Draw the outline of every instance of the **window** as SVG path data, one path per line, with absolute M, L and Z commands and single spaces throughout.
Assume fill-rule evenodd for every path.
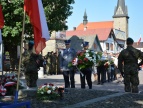
M 109 43 L 106 43 L 106 50 L 109 50 Z
M 96 49 L 96 44 L 94 42 L 94 49 Z
M 113 44 L 110 44 L 110 50 L 113 51 Z

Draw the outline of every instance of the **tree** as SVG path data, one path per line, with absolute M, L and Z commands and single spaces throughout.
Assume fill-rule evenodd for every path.
M 1 0 L 2 9 L 3 7 L 3 11 L 5 23 L 4 29 L 3 27 L 2 31 L 3 41 L 5 48 L 5 50 L 8 50 L 12 59 L 16 58 L 17 53 L 16 50 L 17 45 L 20 44 L 22 30 L 23 10 L 23 4 L 24 0 L 12 0 L 10 4 L 8 1 L 9 0 L 3 0 L 2 2 Z M 64 22 L 72 13 L 72 8 L 71 4 L 74 4 L 74 0 L 43 0 L 43 5 L 45 10 L 46 16 L 47 21 L 50 32 L 51 31 L 55 30 L 56 31 L 65 29 L 65 30 L 69 27 L 67 27 Z M 32 36 L 33 32 L 33 30 L 29 20 L 28 16 L 26 16 L 25 27 L 25 34 Z
M 66 19 L 72 14 L 72 11 L 71 10 L 73 9 L 71 5 L 69 4 L 74 4 L 74 0 L 50 0 L 46 1 L 48 0 L 43 0 L 43 4 L 45 8 L 46 17 L 47 17 L 48 24 L 50 31 L 54 31 L 63 30 L 63 27 L 66 31 L 68 28 L 65 24 Z

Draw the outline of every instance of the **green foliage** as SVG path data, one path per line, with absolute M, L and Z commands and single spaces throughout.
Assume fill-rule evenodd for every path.
M 22 30 L 23 18 L 23 12 L 24 0 L 10 0 L 12 2 L 10 3 L 9 4 L 8 0 L 1 0 L 2 9 L 4 17 L 5 23 L 4 27 L 2 30 L 2 37 L 5 49 L 6 50 L 10 52 L 10 56 L 12 61 L 11 62 L 13 68 L 15 66 L 14 61 L 17 57 L 16 51 L 17 47 L 17 45 L 20 45 L 21 39 Z M 74 2 L 74 0 L 43 0 L 43 4 L 45 11 L 47 21 L 49 30 L 51 32 L 55 30 L 57 31 L 59 30 L 63 30 L 63 27 L 66 31 L 67 27 L 64 22 L 72 13 L 72 9 L 71 4 L 75 3 Z M 25 29 L 24 33 L 30 36 L 32 36 L 25 39 L 29 40 L 33 39 L 32 34 L 33 36 L 33 29 L 30 23 L 29 18 L 26 14 L 25 25 Z
M 3 39 L 4 43 L 13 45 L 21 43 L 20 42 L 22 30 L 23 14 L 23 5 L 24 0 L 11 0 L 11 3 L 8 2 L 8 0 L 4 0 L 0 2 L 3 8 L 3 12 L 4 16 L 5 24 L 4 28 L 2 30 Z M 65 29 L 66 31 L 67 27 L 64 22 L 72 13 L 72 8 L 71 4 L 75 3 L 74 2 L 74 0 L 43 0 L 43 4 L 45 11 L 47 21 L 48 25 L 50 31 L 56 30 L 56 31 Z M 32 27 L 29 20 L 28 16 L 26 16 L 25 27 L 25 34 L 32 36 L 33 32 Z
M 112 65 L 115 63 L 113 62 L 115 61 L 111 60 L 108 62 Z
M 77 56 L 78 60 L 78 64 L 77 67 L 81 70 L 82 69 L 92 67 L 95 63 L 96 65 L 96 56 L 95 52 L 90 50 L 86 50 L 85 52 L 80 52 Z
M 22 31 L 22 27 L 23 11 L 23 0 L 13 0 L 12 3 L 10 3 L 6 0 L 7 1 L 3 1 L 1 2 L 2 8 L 3 13 L 5 22 L 4 28 L 2 30 L 2 34 L 4 43 L 14 45 L 20 42 L 20 36 Z
M 68 67 L 72 67 L 73 66 L 71 61 L 68 65 Z
M 74 4 L 74 0 L 50 0 L 46 1 L 48 0 L 43 0 L 43 4 L 45 8 L 45 12 L 48 23 L 48 26 L 50 30 L 51 31 L 56 30 L 54 31 L 63 30 L 63 27 L 66 31 L 68 28 L 65 24 L 65 20 L 72 14 L 72 11 L 70 11 L 74 8 L 70 5 L 73 4 Z
M 109 61 L 107 60 L 99 60 L 98 62 L 98 66 L 104 66 L 105 63 Z
M 102 57 L 102 52 L 97 52 L 96 57 L 96 63 L 98 63 Z
M 36 96 L 38 100 L 54 100 L 59 98 L 60 96 L 58 92 L 59 87 L 58 89 L 58 87 L 53 85 L 54 84 L 48 84 L 44 85 L 38 88 Z
M 59 98 L 61 96 L 59 94 L 55 93 L 51 94 L 53 95 L 49 94 L 42 94 L 42 95 L 37 93 L 36 97 L 37 97 L 38 100 L 55 100 Z

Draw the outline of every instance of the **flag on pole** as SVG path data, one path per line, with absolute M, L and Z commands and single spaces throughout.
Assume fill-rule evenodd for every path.
M 50 39 L 50 37 L 48 27 L 46 20 L 46 17 L 45 16 L 43 7 L 42 2 L 41 0 L 24 0 L 24 9 L 28 15 L 30 19 L 30 21 L 33 27 L 34 35 L 34 44 L 36 53 L 39 54 L 46 46 L 46 41 Z
M 2 6 L 0 4 L 0 29 L 2 29 L 4 25 L 4 19 L 2 10 Z
M 3 28 L 4 24 L 4 19 L 2 10 L 2 6 L 0 4 L 0 43 L 2 43 L 2 38 L 1 29 Z
M 141 41 L 141 35 L 137 43 L 137 45 L 139 45 Z

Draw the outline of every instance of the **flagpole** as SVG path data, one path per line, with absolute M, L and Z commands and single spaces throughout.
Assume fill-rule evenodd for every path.
M 17 84 L 15 98 L 15 103 L 17 100 L 18 96 L 19 82 L 20 75 L 21 65 L 22 54 L 23 44 L 24 33 L 25 27 L 25 19 L 26 13 L 24 9 L 23 21 L 22 32 L 21 38 L 21 42 L 20 55 L 19 61 L 18 74 Z

